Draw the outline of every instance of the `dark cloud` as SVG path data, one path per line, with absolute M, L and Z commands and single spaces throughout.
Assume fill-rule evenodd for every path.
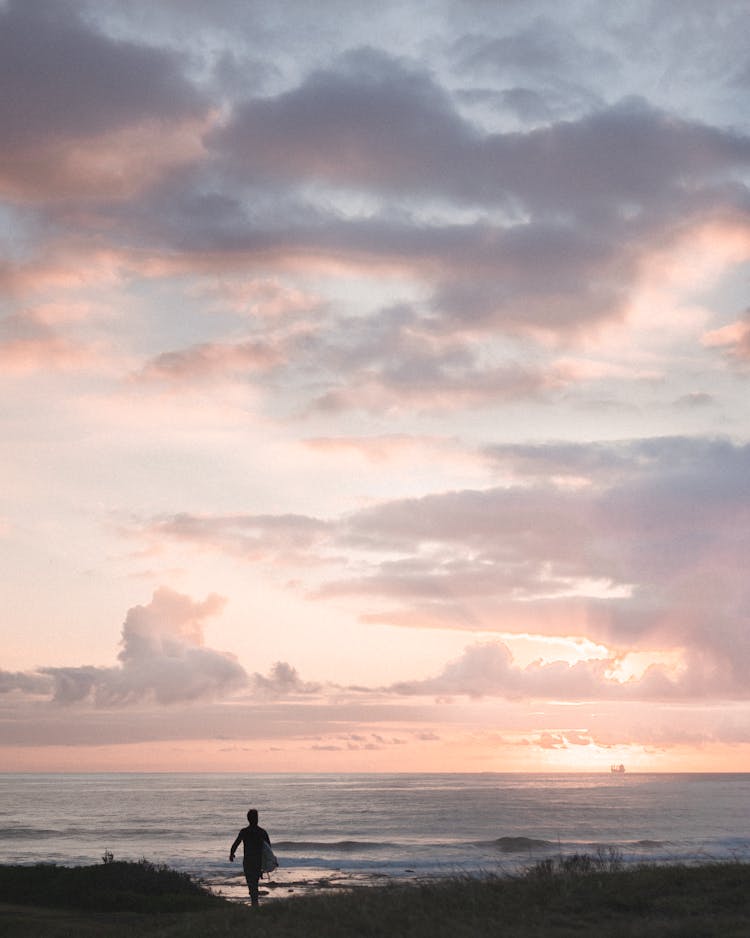
M 448 95 L 428 72 L 367 48 L 347 54 L 333 69 L 316 72 L 297 88 L 272 98 L 254 99 L 237 108 L 225 128 L 213 132 L 208 141 L 245 178 L 283 179 L 288 183 L 315 179 L 345 187 L 360 187 L 380 193 L 409 191 L 467 203 L 519 206 L 547 216 L 566 211 L 576 216 L 619 212 L 625 207 L 651 207 L 680 191 L 711 184 L 728 173 L 740 174 L 750 159 L 750 141 L 741 134 L 682 119 L 651 106 L 643 99 L 629 98 L 573 121 L 563 121 L 525 133 L 487 133 L 462 118 Z
M 253 88 L 256 92 L 263 89 L 275 80 L 279 80 L 282 76 L 281 70 L 271 61 L 254 56 L 243 55 L 225 48 L 217 57 L 211 70 L 217 96 L 244 99 L 247 95 L 248 88 Z
M 625 315 L 647 258 L 696 227 L 732 216 L 741 225 L 747 202 L 741 180 L 750 160 L 750 140 L 743 134 L 678 117 L 635 97 L 592 109 L 574 120 L 559 120 L 525 132 L 488 133 L 462 116 L 449 94 L 426 69 L 366 48 L 349 53 L 328 69 L 315 72 L 290 91 L 245 101 L 207 139 L 212 155 L 207 163 L 175 174 L 149 193 L 149 200 L 118 209 L 119 232 L 184 258 L 184 264 L 232 269 L 242 266 L 342 264 L 358 269 L 404 272 L 431 291 L 423 312 L 392 306 L 366 316 L 340 317 L 318 324 L 315 339 L 288 348 L 290 374 L 317 356 L 316 388 L 330 383 L 317 402 L 333 411 L 353 407 L 387 409 L 395 396 L 408 403 L 411 382 L 416 407 L 425 406 L 418 382 L 440 383 L 459 406 L 537 395 L 561 376 L 536 374 L 513 363 L 490 369 L 477 353 L 486 334 L 572 339 Z M 231 368 L 232 348 L 215 342 L 196 349 L 169 350 L 167 364 L 212 354 L 218 372 Z M 352 393 L 354 369 L 364 349 L 376 368 L 364 372 L 361 392 Z M 472 213 L 473 220 L 432 214 L 434 203 Z M 368 211 L 351 211 L 346 205 L 363 194 L 375 201 Z M 375 357 L 386 343 L 398 348 L 397 358 Z
M 93 25 L 93 17 L 84 17 L 79 4 L 65 0 L 12 0 L 0 9 L 0 123 L 3 128 L 3 142 L 0 148 L 0 186 L 19 204 L 38 203 L 49 211 L 52 203 L 66 204 L 67 232 L 75 233 L 90 226 L 81 224 L 86 213 L 80 197 L 103 202 L 133 195 L 159 178 L 166 167 L 192 160 L 200 150 L 199 135 L 208 116 L 208 99 L 186 77 L 180 53 L 143 42 L 108 36 Z
M 346 54 L 340 59 L 335 70 L 316 71 L 300 87 L 271 98 L 252 99 L 237 107 L 226 127 L 211 134 L 207 142 L 226 158 L 237 173 L 247 178 L 265 178 L 290 180 L 319 179 L 342 185 L 366 186 L 374 189 L 419 190 L 441 176 L 450 187 L 455 162 L 463 163 L 464 151 L 476 133 L 458 116 L 447 94 L 425 73 L 372 48 Z M 432 152 L 431 163 L 425 166 L 425 155 Z
M 11 0 L 0 11 L 0 82 L 3 88 L 0 112 L 5 147 L 36 145 L 51 138 L 72 138 L 93 136 L 149 118 L 173 119 L 196 114 L 205 108 L 205 102 L 183 75 L 180 59 L 175 53 L 128 41 L 113 39 L 98 32 L 78 15 L 76 4 L 46 0 Z
M 574 379 L 559 368 L 534 366 L 523 360 L 524 349 L 497 362 L 487 356 L 487 335 L 524 342 L 554 339 L 572 342 L 608 322 L 623 320 L 646 259 L 690 228 L 732 215 L 740 225 L 748 202 L 740 181 L 750 159 L 750 142 L 743 134 L 680 117 L 637 98 L 590 106 L 576 119 L 552 118 L 543 126 L 523 131 L 491 132 L 467 119 L 437 74 L 418 64 L 372 48 L 347 52 L 280 93 L 244 99 L 205 138 L 208 149 L 178 168 L 170 164 L 140 195 L 127 199 L 92 198 L 84 213 L 68 202 L 55 207 L 56 224 L 83 237 L 112 242 L 135 258 L 151 251 L 154 265 L 198 276 L 214 271 L 259 271 L 336 263 L 360 272 L 404 275 L 422 287 L 425 298 L 419 309 L 397 302 L 371 312 L 356 310 L 320 315 L 304 334 L 218 337 L 152 354 L 142 371 L 149 378 L 171 382 L 239 377 L 257 381 L 272 368 L 277 387 L 309 395 L 301 409 L 336 413 L 353 408 L 375 413 L 398 408 L 434 411 L 549 397 Z M 180 94 L 169 92 L 180 65 L 168 52 L 144 49 L 165 73 L 147 107 L 181 115 Z M 99 44 L 115 43 L 74 17 L 69 26 Z M 137 56 L 131 45 L 119 43 L 120 57 Z M 11 6 L 6 16 L 32 16 Z M 367 210 L 352 209 L 365 196 Z M 533 100 L 516 94 L 516 105 Z

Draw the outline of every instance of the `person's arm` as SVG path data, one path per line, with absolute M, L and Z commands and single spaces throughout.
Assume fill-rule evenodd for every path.
M 230 862 L 234 862 L 235 854 L 236 850 L 242 841 L 242 829 L 238 835 L 231 847 L 229 856 Z
M 264 839 L 267 844 L 271 847 L 271 843 L 270 838 L 266 830 L 264 828 L 263 833 Z

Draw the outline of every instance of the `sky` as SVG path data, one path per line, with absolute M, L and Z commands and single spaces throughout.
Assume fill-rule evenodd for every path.
M 610 771 L 750 771 L 750 306 L 750 8 L 744 0 L 496 0 L 270 2 L 249 0 L 0 0 L 0 637 L 0 771 Z

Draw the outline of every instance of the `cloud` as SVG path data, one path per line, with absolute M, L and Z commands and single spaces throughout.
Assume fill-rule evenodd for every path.
M 220 604 L 162 591 L 127 615 L 117 662 L 0 673 L 7 711 L 21 704 L 50 722 L 33 731 L 49 742 L 65 721 L 87 740 L 199 732 L 177 718 L 194 705 L 212 731 L 303 736 L 313 724 L 321 745 L 378 744 L 329 727 L 365 701 L 416 720 L 426 696 L 461 697 L 457 708 L 509 713 L 517 700 L 595 700 L 626 704 L 746 699 L 748 683 L 748 449 L 743 440 L 659 436 L 686 428 L 739 431 L 750 330 L 739 298 L 749 239 L 747 184 L 750 138 L 738 103 L 749 79 L 745 61 L 746 3 L 726 2 L 719 17 L 703 2 L 639 4 L 611 13 L 588 3 L 484 4 L 478 26 L 452 1 L 424 12 L 394 1 L 365 19 L 344 2 L 336 10 L 235 3 L 100 4 L 93 0 L 0 0 L 1 127 L 0 287 L 9 306 L 0 324 L 0 363 L 11 416 L 4 452 L 12 484 L 6 509 L 19 591 L 45 542 L 52 550 L 74 507 L 82 552 L 116 486 L 118 516 L 137 517 L 126 533 L 194 583 L 227 558 L 229 578 L 251 563 L 293 592 L 280 618 L 300 613 L 389 635 L 415 655 L 431 628 L 486 635 L 587 636 L 607 646 L 611 659 L 521 667 L 493 641 L 390 689 L 308 681 L 269 644 L 271 671 L 253 675 L 202 639 Z M 594 724 L 571 729 L 568 707 L 564 721 L 523 729 L 542 744 L 572 747 L 607 738 Z M 153 561 L 97 545 L 87 568 L 108 557 L 126 579 Z M 655 667 L 627 682 L 624 661 L 654 653 Z M 313 628 L 299 661 L 315 659 Z M 153 482 L 143 506 L 143 471 Z M 423 630 L 411 637 L 382 625 Z M 205 703 L 227 692 L 230 705 Z
M 700 539 L 674 537 L 711 522 L 715 539 L 734 537 L 736 519 L 726 509 L 742 510 L 747 491 L 748 448 L 725 440 L 675 437 L 617 443 L 512 445 L 490 448 L 486 451 L 513 472 L 519 483 L 482 490 L 467 490 L 387 502 L 359 512 L 347 520 L 346 537 L 350 544 L 415 551 L 424 544 L 460 545 L 478 558 L 523 561 L 535 557 L 569 575 L 605 576 L 615 572 L 617 556 L 623 561 L 623 570 L 645 576 L 653 559 L 640 563 L 636 543 L 645 554 L 652 543 L 671 540 L 680 543 L 669 556 L 662 556 L 659 573 L 677 570 L 684 561 L 704 554 Z M 723 486 L 714 486 L 715 472 L 722 474 Z M 566 478 L 579 484 L 559 485 Z
M 723 664 L 704 655 L 690 654 L 685 666 L 677 671 L 656 663 L 650 665 L 641 676 L 623 680 L 613 676 L 617 661 L 613 658 L 589 659 L 571 664 L 565 661 L 533 662 L 524 668 L 515 664 L 510 650 L 504 643 L 490 641 L 469 646 L 460 657 L 448 663 L 438 675 L 423 680 L 399 682 L 388 689 L 395 693 L 407 695 L 468 696 L 473 698 L 500 697 L 509 700 L 593 701 L 602 700 L 639 701 L 657 700 L 688 701 L 696 699 L 743 700 L 750 698 L 750 684 L 745 680 L 728 685 Z
M 358 410 L 377 414 L 404 411 L 439 413 L 527 400 L 542 399 L 567 383 L 562 375 L 519 365 L 498 368 L 454 367 L 443 359 L 422 355 L 417 357 L 400 356 L 400 361 L 383 362 L 383 369 L 364 374 L 356 385 L 341 381 L 342 386 L 330 389 L 314 401 L 310 410 L 321 414 L 335 414 L 350 410 Z
M 4 694 L 19 691 L 25 694 L 48 696 L 53 688 L 53 682 L 47 675 L 27 672 L 12 672 L 0 670 L 0 693 Z
M 48 370 L 76 370 L 92 364 L 99 357 L 90 345 L 69 338 L 52 326 L 41 316 L 31 311 L 8 315 L 0 321 L 0 361 L 6 374 L 22 374 Z
M 351 409 L 376 413 L 401 410 L 445 412 L 475 406 L 549 397 L 579 380 L 574 371 L 563 364 L 536 366 L 512 360 L 499 363 L 485 354 L 480 342 L 444 331 L 432 317 L 423 316 L 410 307 L 400 305 L 362 317 L 322 317 L 317 323 L 297 322 L 291 328 L 263 329 L 263 336 L 233 343 L 207 343 L 163 353 L 147 362 L 138 376 L 143 379 L 186 383 L 236 377 L 262 382 L 271 371 L 276 386 L 300 385 L 325 389 L 300 407 L 305 414 L 337 414 Z
M 374 436 L 360 436 L 313 437 L 301 441 L 305 447 L 314 452 L 332 455 L 338 459 L 352 454 L 374 464 L 382 464 L 403 462 L 413 464 L 421 459 L 432 461 L 439 458 L 443 463 L 454 461 L 458 463 L 474 465 L 477 461 L 477 457 L 465 449 L 458 440 L 445 437 L 404 434 L 389 434 Z
M 247 317 L 258 317 L 267 321 L 309 313 L 321 305 L 321 298 L 315 294 L 303 290 L 296 286 L 284 282 L 278 278 L 264 277 L 257 278 L 235 277 L 225 277 L 218 283 L 198 283 L 194 291 L 199 295 L 209 297 L 213 302 L 213 308 L 218 311 L 229 309 L 239 315 Z
M 522 133 L 486 133 L 460 116 L 449 95 L 427 71 L 368 48 L 347 53 L 330 69 L 315 72 L 297 88 L 272 98 L 252 99 L 237 107 L 226 126 L 210 135 L 209 144 L 246 178 L 297 182 L 316 179 L 336 186 L 365 188 L 379 194 L 408 192 L 411 198 L 420 193 L 466 205 L 496 205 L 531 213 L 537 223 L 563 213 L 601 229 L 605 223 L 613 234 L 628 227 L 615 224 L 626 206 L 655 219 L 675 198 L 691 205 L 694 190 L 710 191 L 715 179 L 741 174 L 750 159 L 750 141 L 743 135 L 675 117 L 633 97 L 578 118 Z M 567 241 L 574 242 L 575 226 L 562 225 Z M 528 226 L 509 223 L 507 233 L 521 234 Z M 512 248 L 512 237 L 503 242 Z
M 449 180 L 451 161 L 461 158 L 465 141 L 472 136 L 471 128 L 459 119 L 446 95 L 428 75 L 374 49 L 362 49 L 343 55 L 335 68 L 316 71 L 301 86 L 272 98 L 249 99 L 237 107 L 226 126 L 211 133 L 208 143 L 224 156 L 236 173 L 249 178 L 284 179 L 316 178 L 336 183 L 395 188 L 402 191 L 415 185 L 420 190 L 427 180 L 419 172 L 426 168 L 428 179 L 434 173 L 437 160 Z M 425 155 L 432 150 L 431 162 L 426 164 Z
M 75 5 L 44 0 L 10 0 L 0 13 L 2 19 L 0 55 L 2 81 L 7 93 L 3 98 L 2 119 L 7 142 L 32 138 L 74 135 L 87 136 L 154 116 L 195 115 L 202 103 L 194 88 L 184 79 L 177 55 L 126 40 L 114 40 L 93 29 L 77 15 Z
M 247 681 L 246 673 L 233 656 L 203 646 L 203 620 L 220 611 L 225 601 L 214 593 L 201 603 L 163 587 L 155 592 L 149 605 L 130 608 L 123 625 L 119 665 L 114 667 L 48 667 L 40 669 L 40 673 L 51 678 L 54 686 L 53 700 L 60 704 L 91 702 L 104 707 L 114 707 L 143 702 L 175 704 L 221 696 L 244 686 Z
M 147 352 L 139 377 L 172 384 L 274 380 L 268 391 L 296 400 L 296 413 L 331 418 L 346 411 L 436 413 L 526 401 L 551 401 L 593 376 L 538 351 L 556 342 L 574 343 L 608 323 L 625 321 L 653 251 L 666 249 L 694 229 L 729 218 L 745 228 L 739 183 L 750 159 L 750 143 L 744 134 L 681 117 L 638 98 L 592 104 L 571 119 L 552 118 L 541 127 L 513 131 L 471 121 L 443 75 L 419 62 L 367 47 L 350 50 L 283 87 L 227 105 L 220 122 L 208 132 L 210 107 L 186 77 L 186 59 L 164 48 L 111 38 L 80 16 L 56 17 L 51 6 L 10 4 L 3 14 L 27 45 L 34 26 L 43 45 L 59 32 L 61 48 L 82 46 L 87 69 L 107 63 L 118 91 L 107 117 L 96 93 L 69 116 L 79 155 L 63 127 L 36 148 L 58 164 L 83 166 L 84 153 L 145 154 L 143 173 L 168 151 L 174 152 L 149 179 L 120 162 L 111 175 L 144 183 L 124 201 L 111 188 L 44 207 L 60 238 L 67 232 L 85 250 L 107 244 L 128 256 L 127 274 L 156 277 L 222 274 L 220 287 L 199 286 L 216 303 L 266 323 L 242 336 L 217 334 Z M 304 270 L 328 277 L 334 269 L 373 278 L 381 273 L 419 289 L 419 303 L 393 301 L 373 310 L 327 306 L 284 278 Z M 466 41 L 465 48 L 488 55 L 497 41 L 559 62 L 579 59 L 570 30 L 537 20 L 520 36 Z M 180 145 L 154 144 L 147 122 L 179 124 Z M 89 146 L 87 134 L 108 135 L 109 146 Z M 59 146 L 69 147 L 67 163 L 58 159 Z M 138 70 L 134 86 L 125 76 Z
M 733 362 L 744 365 L 750 362 L 750 311 L 746 311 L 743 318 L 730 324 L 708 332 L 703 337 L 703 344 L 710 348 L 718 348 Z
M 262 697 L 281 697 L 286 698 L 319 693 L 322 685 L 303 681 L 294 667 L 285 662 L 278 662 L 272 667 L 268 676 L 255 673 L 251 679 L 254 692 Z
M 750 560 L 750 546 L 743 532 L 750 521 L 750 448 L 722 439 L 668 437 L 605 443 L 506 444 L 485 449 L 485 454 L 506 482 L 484 489 L 467 489 L 381 502 L 326 521 L 304 516 L 178 516 L 146 522 L 139 532 L 164 544 L 172 540 L 242 556 L 249 561 L 306 565 L 320 580 L 311 594 L 319 600 L 360 597 L 360 617 L 369 622 L 586 636 L 618 650 L 676 649 L 687 667 L 678 692 L 746 694 L 750 641 L 742 625 L 750 608 L 746 571 Z M 559 674 L 559 693 L 583 692 L 600 678 L 593 665 Z M 649 679 L 653 693 L 677 693 L 653 671 Z M 321 570 L 339 571 L 321 580 Z M 723 673 L 722 688 L 714 682 Z
M 50 196 L 57 190 L 94 188 L 84 178 L 95 164 L 91 154 L 98 140 L 106 147 L 110 161 L 123 155 L 105 142 L 113 135 L 139 128 L 154 140 L 158 123 L 162 123 L 162 139 L 167 125 L 198 120 L 206 112 L 206 103 L 199 91 L 186 79 L 178 54 L 124 39 L 115 39 L 95 30 L 72 3 L 41 0 L 10 0 L 0 11 L 0 82 L 4 89 L 0 111 L 0 122 L 5 130 L 0 161 L 0 183 L 28 197 Z M 163 161 L 157 150 L 151 161 Z M 101 168 L 98 181 L 108 174 Z M 117 173 L 110 173 L 110 181 L 115 181 Z
M 145 365 L 138 376 L 143 379 L 176 382 L 197 382 L 219 375 L 225 375 L 266 372 L 283 361 L 283 355 L 269 343 L 258 340 L 230 343 L 203 343 L 184 350 L 160 354 Z
M 346 53 L 332 68 L 314 72 L 301 86 L 274 97 L 249 100 L 236 108 L 228 124 L 210 135 L 209 144 L 230 161 L 235 171 L 250 179 L 316 179 L 343 186 L 360 186 L 379 192 L 427 193 L 465 203 L 510 205 L 514 199 L 535 212 L 567 209 L 579 215 L 593 209 L 615 211 L 625 204 L 648 206 L 691 184 L 709 183 L 714 176 L 743 169 L 750 158 L 750 142 L 741 134 L 716 129 L 666 114 L 634 97 L 575 120 L 523 133 L 487 134 L 460 116 L 451 99 L 427 71 L 369 48 Z
M 319 519 L 294 514 L 278 515 L 247 515 L 203 516 L 181 513 L 176 515 L 153 519 L 135 533 L 163 542 L 171 540 L 225 551 L 250 561 L 282 559 L 303 559 L 307 553 L 326 543 L 329 531 L 328 523 Z
M 616 58 L 600 46 L 595 47 L 582 42 L 571 29 L 542 16 L 537 16 L 528 26 L 499 37 L 489 37 L 485 34 L 467 34 L 454 45 L 453 53 L 458 57 L 460 68 L 473 72 L 488 73 L 505 77 L 515 75 L 534 80 L 540 84 L 565 82 L 565 77 L 592 71 L 600 75 L 617 71 L 619 66 Z
M 424 316 L 398 303 L 368 316 L 337 316 L 322 324 L 315 343 L 298 345 L 299 365 L 306 368 L 317 351 L 320 383 L 338 358 L 331 389 L 317 398 L 331 409 L 389 407 L 401 393 L 423 408 L 431 390 L 410 389 L 404 375 L 443 380 L 447 396 L 472 406 L 478 398 L 501 401 L 535 393 L 571 377 L 549 369 L 542 373 L 511 360 L 491 368 L 481 355 L 483 337 L 490 334 L 569 340 L 625 318 L 652 253 L 685 238 L 685 232 L 729 219 L 746 228 L 739 183 L 750 161 L 750 140 L 740 133 L 685 119 L 634 97 L 589 109 L 581 116 L 525 131 L 490 132 L 464 118 L 446 88 L 425 67 L 370 49 L 349 52 L 281 93 L 245 100 L 230 111 L 224 124 L 206 135 L 206 156 L 188 171 L 173 174 L 125 207 L 104 206 L 101 222 L 187 269 L 260 270 L 341 270 L 405 274 L 429 293 Z M 399 346 L 399 358 L 391 367 L 372 350 L 372 365 L 358 394 L 347 390 L 353 376 L 342 355 L 388 339 Z
M 702 391 L 694 391 L 682 396 L 674 402 L 674 406 L 678 408 L 691 410 L 713 406 L 716 402 L 715 396 L 708 392 Z

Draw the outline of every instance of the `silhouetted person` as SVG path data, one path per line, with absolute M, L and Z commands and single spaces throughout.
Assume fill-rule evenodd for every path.
M 252 906 L 257 906 L 259 893 L 258 886 L 262 871 L 262 854 L 264 841 L 270 845 L 270 839 L 267 831 L 258 825 L 258 810 L 250 809 L 247 813 L 248 826 L 241 829 L 231 847 L 229 860 L 233 862 L 237 848 L 242 842 L 244 854 L 243 868 L 247 883 Z

